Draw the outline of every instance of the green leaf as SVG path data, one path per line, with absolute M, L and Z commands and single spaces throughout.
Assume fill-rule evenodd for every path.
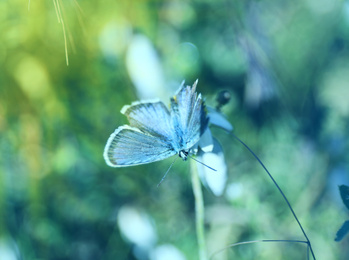
M 343 201 L 343 202 L 348 209 L 349 209 L 349 187 L 345 185 L 340 185 L 339 188 L 341 197 Z
M 348 233 L 349 229 L 349 220 L 345 222 L 344 223 L 338 231 L 337 230 L 335 241 L 339 242 L 340 241 L 342 240 L 344 236 Z

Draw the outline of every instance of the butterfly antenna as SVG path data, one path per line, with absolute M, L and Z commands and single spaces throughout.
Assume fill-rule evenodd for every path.
M 200 161 L 199 161 L 193 157 L 189 155 L 187 156 L 189 157 L 195 161 L 201 164 L 214 171 L 218 171 L 217 170 L 207 165 Z
M 170 166 L 160 181 L 157 186 L 158 187 L 159 187 L 166 177 L 171 168 L 175 162 L 179 157 L 176 156 L 176 157 L 173 162 L 172 162 Z

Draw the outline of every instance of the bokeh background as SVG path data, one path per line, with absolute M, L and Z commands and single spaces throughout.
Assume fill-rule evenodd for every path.
M 344 0 L 246 1 L 181 1 L 177 0 L 155 1 L 84 1 L 76 0 L 30 1 L 0 1 L 0 259 L 12 260 L 17 259 L 198 259 L 195 231 L 195 214 L 188 162 L 177 162 L 160 188 L 156 186 L 173 159 L 142 166 L 116 169 L 106 166 L 102 154 L 107 139 L 118 125 L 127 124 L 127 120 L 119 111 L 123 106 L 137 100 L 158 97 L 167 103 L 183 79 L 190 84 L 199 77 L 198 90 L 204 95 L 208 106 L 216 106 L 215 97 L 220 90 L 229 89 L 232 99 L 222 110 L 234 128 L 234 132 L 256 152 L 271 172 L 291 202 L 312 243 L 317 259 L 347 259 L 349 254 L 348 236 L 340 242 L 334 242 L 336 232 L 349 215 L 339 196 L 338 185 L 349 184 L 348 166 L 349 104 L 349 2 Z M 236 141 L 223 130 L 212 128 L 212 132 L 222 145 L 228 169 L 228 177 L 223 195 L 217 197 L 208 189 L 204 188 L 207 246 L 210 254 L 234 242 L 258 239 L 305 239 L 282 198 L 256 160 Z M 226 249 L 212 259 L 306 259 L 306 246 L 292 243 L 272 244 L 261 243 Z M 66 50 L 70 59 L 67 67 Z

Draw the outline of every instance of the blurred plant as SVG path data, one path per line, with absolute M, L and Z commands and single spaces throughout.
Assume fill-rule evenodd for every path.
M 67 37 L 67 31 L 63 17 L 64 14 L 63 11 L 64 10 L 62 2 L 59 0 L 53 0 L 54 5 L 56 13 L 57 19 L 58 19 L 58 23 L 60 23 L 62 27 L 62 29 L 64 40 L 65 55 L 67 67 L 69 64 L 68 50 Z
M 68 24 L 64 22 L 66 14 L 65 13 L 65 9 L 62 0 L 53 0 L 53 2 L 58 22 L 62 26 L 62 30 L 64 43 L 64 47 L 66 63 L 68 67 L 69 63 L 68 42 L 69 40 L 71 47 L 74 52 L 76 50 L 73 38 L 68 26 Z M 73 0 L 72 2 L 81 26 L 83 25 L 82 20 L 81 13 L 82 15 L 82 10 L 77 0 Z M 28 1 L 28 12 L 30 9 L 31 1 L 29 0 Z
M 275 50 L 266 32 L 267 31 L 262 20 L 262 14 L 267 7 L 256 2 L 250 1 L 247 5 L 246 15 L 244 18 L 244 23 L 245 29 L 240 31 L 238 37 L 238 44 L 244 54 L 247 65 L 247 79 L 245 92 L 246 102 L 249 107 L 257 111 L 263 103 L 271 100 L 277 96 L 278 86 L 275 76 L 273 73 L 274 69 L 271 64 L 270 57 L 274 57 L 273 53 Z
M 347 220 L 347 222 L 346 220 L 338 231 L 337 230 L 335 241 L 339 242 L 340 241 L 346 236 L 349 231 L 349 220 Z M 340 185 L 339 187 L 339 191 L 343 202 L 345 206 L 349 209 L 349 186 L 344 185 Z

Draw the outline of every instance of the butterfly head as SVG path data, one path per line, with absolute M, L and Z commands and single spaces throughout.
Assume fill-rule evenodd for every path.
M 188 152 L 184 150 L 180 150 L 178 153 L 179 157 L 183 159 L 183 161 L 187 160 Z

